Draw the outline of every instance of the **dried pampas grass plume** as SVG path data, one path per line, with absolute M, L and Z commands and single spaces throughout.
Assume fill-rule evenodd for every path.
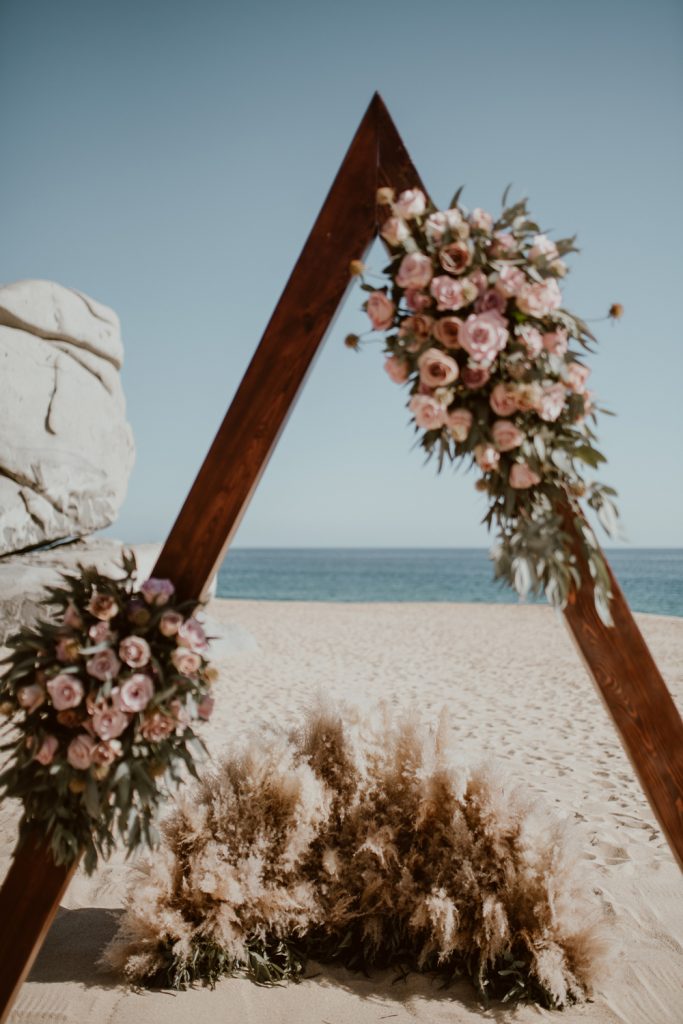
M 301 730 L 273 748 L 253 743 L 226 760 L 181 799 L 164 824 L 162 849 L 135 872 L 119 931 L 103 956 L 107 965 L 123 972 L 131 982 L 184 986 L 198 979 L 213 984 L 220 975 L 243 972 L 262 982 L 301 977 L 308 957 L 363 969 L 399 965 L 450 975 L 467 973 L 483 996 L 530 999 L 559 1008 L 587 996 L 603 970 L 610 950 L 600 909 L 594 900 L 588 864 L 581 859 L 576 831 L 490 763 L 471 770 L 457 765 L 448 747 L 446 717 L 433 732 L 419 725 L 415 713 L 394 717 L 384 705 L 370 720 L 353 711 L 312 713 Z

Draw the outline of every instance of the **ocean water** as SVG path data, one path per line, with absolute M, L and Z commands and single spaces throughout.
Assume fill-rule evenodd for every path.
M 276 549 L 239 548 L 230 550 L 219 572 L 217 593 L 219 597 L 248 599 L 359 602 L 388 602 L 421 601 L 429 602 L 516 603 L 518 597 L 507 587 L 492 580 L 492 566 L 485 549 Z M 683 616 L 683 549 L 611 549 L 607 556 L 633 610 L 666 615 Z

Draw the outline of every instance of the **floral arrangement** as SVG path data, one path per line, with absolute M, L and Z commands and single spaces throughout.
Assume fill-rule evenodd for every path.
M 209 718 L 214 703 L 209 691 L 214 672 L 207 662 L 208 643 L 203 627 L 194 614 L 198 602 L 177 602 L 170 580 L 150 578 L 136 590 L 136 564 L 132 554 L 123 554 L 123 579 L 113 579 L 83 566 L 79 577 L 64 576 L 65 586 L 50 589 L 46 602 L 54 608 L 53 618 L 22 629 L 8 644 L 10 651 L 0 683 L 0 705 L 12 737 L 0 748 L 10 753 L 0 777 L 0 793 L 23 801 L 22 830 L 37 825 L 45 829 L 56 864 L 70 864 L 84 851 L 86 871 L 94 870 L 98 856 L 107 856 L 114 846 L 116 832 L 131 851 L 143 842 L 152 847 L 159 839 L 154 823 L 167 781 L 181 781 L 183 767 L 196 776 L 193 750 L 200 755 L 204 749 L 193 728 L 193 720 Z
M 497 526 L 498 542 L 493 554 L 496 574 L 522 594 L 544 592 L 552 605 L 564 606 L 573 585 L 580 585 L 577 551 L 565 530 L 567 513 L 574 517 L 580 553 L 593 576 L 596 607 L 603 620 L 609 623 L 610 577 L 595 536 L 578 509 L 576 499 L 584 496 L 610 535 L 617 533 L 615 490 L 584 478 L 585 469 L 604 462 L 591 426 L 598 410 L 587 384 L 590 371 L 581 358 L 595 340 L 585 321 L 563 309 L 560 282 L 568 269 L 563 257 L 576 250 L 573 238 L 551 241 L 529 215 L 526 200 L 505 207 L 498 220 L 479 207 L 469 214 L 458 205 L 460 189 L 446 211 L 433 209 L 420 189 L 405 190 L 397 197 L 390 187 L 378 191 L 378 202 L 386 214 L 380 233 L 391 253 L 387 284 L 377 288 L 367 281 L 363 264 L 355 260 L 350 270 L 363 278 L 362 286 L 369 294 L 364 307 L 374 330 L 384 333 L 387 358 L 384 366 L 392 381 L 410 387 L 408 407 L 428 457 L 436 454 L 440 470 L 445 460 L 469 458 L 481 473 L 476 487 L 488 496 L 487 526 Z M 351 334 L 346 343 L 356 349 L 361 339 Z M 609 316 L 619 317 L 623 309 L 615 303 Z

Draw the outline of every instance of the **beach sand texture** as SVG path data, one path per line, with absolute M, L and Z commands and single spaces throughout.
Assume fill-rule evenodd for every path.
M 199 988 L 186 993 L 132 992 L 94 966 L 101 950 L 114 933 L 129 872 L 120 854 L 91 877 L 77 873 L 40 956 L 10 1015 L 11 1024 L 108 1024 L 187 1024 L 372 1024 L 385 1020 L 395 1024 L 458 1024 L 482 1019 L 519 1024 L 549 1020 L 598 1024 L 676 1024 L 683 1019 L 683 891 L 681 876 L 619 742 L 614 727 L 580 661 L 561 617 L 546 607 L 433 604 L 348 604 L 215 601 L 208 608 L 210 619 L 227 627 L 226 638 L 217 644 L 221 674 L 214 717 L 203 733 L 214 756 L 228 750 L 236 738 L 257 728 L 265 737 L 296 724 L 319 696 L 366 707 L 385 699 L 398 708 L 414 705 L 427 722 L 435 722 L 442 707 L 448 707 L 456 747 L 467 762 L 496 757 L 519 783 L 530 787 L 583 830 L 585 857 L 594 864 L 596 896 L 611 920 L 617 952 L 613 973 L 604 979 L 591 1003 L 556 1013 L 533 1006 L 482 1008 L 467 982 L 443 990 L 428 978 L 413 975 L 397 982 L 395 972 L 380 972 L 369 978 L 336 968 L 310 966 L 311 977 L 300 984 L 266 989 L 243 979 L 225 979 L 213 991 Z M 683 619 L 638 615 L 638 621 L 679 707 L 683 701 Z M 4 875 L 14 844 L 17 808 L 7 804 L 0 808 L 0 869 Z

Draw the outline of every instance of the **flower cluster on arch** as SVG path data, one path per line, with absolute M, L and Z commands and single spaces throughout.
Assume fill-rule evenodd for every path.
M 613 489 L 585 478 L 585 471 L 606 461 L 595 445 L 596 404 L 588 385 L 589 371 L 583 357 L 595 339 L 585 322 L 563 308 L 560 283 L 568 271 L 564 257 L 575 250 L 573 237 L 552 242 L 528 214 L 526 199 L 505 207 L 498 219 L 479 207 L 468 214 L 459 204 L 460 190 L 447 210 L 436 210 L 417 187 L 396 195 L 391 188 L 381 188 L 376 199 L 384 215 L 380 233 L 391 254 L 386 284 L 378 288 L 364 279 L 362 287 L 369 293 L 364 307 L 374 330 L 385 334 L 386 370 L 392 381 L 409 388 L 408 408 L 424 450 L 439 461 L 468 458 L 481 474 L 476 487 L 488 496 L 487 526 L 497 528 L 498 541 L 493 553 L 497 576 L 508 581 L 520 594 L 544 592 L 552 604 L 562 606 L 581 577 L 577 559 L 585 559 L 594 581 L 596 604 L 603 618 L 609 621 L 610 577 L 594 535 L 575 503 L 584 496 L 610 534 L 616 533 L 617 515 Z M 574 514 L 579 548 L 566 532 L 567 516 Z

